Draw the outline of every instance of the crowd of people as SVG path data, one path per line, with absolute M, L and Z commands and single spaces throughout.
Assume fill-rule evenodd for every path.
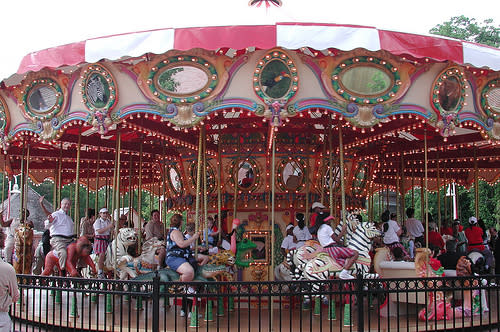
M 484 267 L 486 272 L 500 274 L 500 265 L 494 262 L 500 260 L 500 244 L 497 231 L 495 227 L 486 228 L 483 222 L 474 216 L 470 217 L 464 227 L 458 218 L 450 224 L 443 221 L 441 229 L 438 227 L 431 214 L 427 214 L 428 227 L 426 232 L 423 222 L 415 218 L 415 209 L 409 206 L 406 210 L 406 220 L 398 222 L 396 214 L 387 210 L 382 213 L 378 225 L 383 234 L 381 238 L 375 241 L 375 247 L 379 245 L 389 247 L 394 260 L 412 261 L 415 256 L 416 249 L 428 245 L 437 261 L 446 269 L 455 270 L 459 257 L 467 255 L 471 252 L 479 252 L 484 258 Z M 348 273 L 358 253 L 344 246 L 342 240 L 346 225 L 341 230 L 340 234 L 335 234 L 330 224 L 334 219 L 327 211 L 326 207 L 319 202 L 313 202 L 310 212 L 309 227 L 307 227 L 302 213 L 297 213 L 295 217 L 295 223 L 291 223 L 286 226 L 286 236 L 283 240 L 281 247 L 282 252 L 285 256 L 289 251 L 301 247 L 308 239 L 314 239 L 338 262 L 344 262 L 343 269 L 338 276 L 343 279 L 350 279 L 354 277 Z
M 454 269 L 460 257 L 471 252 L 480 252 L 483 256 L 488 270 L 492 273 L 500 273 L 500 266 L 495 266 L 495 260 L 500 259 L 500 245 L 497 232 L 494 227 L 486 228 L 480 219 L 470 217 L 465 228 L 459 220 L 454 220 L 451 225 L 444 222 L 440 230 L 429 214 L 429 220 L 427 232 L 423 222 L 415 218 L 415 210 L 411 207 L 406 209 L 406 221 L 398 221 L 395 214 L 387 210 L 381 216 L 378 224 L 383 235 L 380 239 L 381 244 L 390 249 L 395 260 L 412 260 L 415 255 L 415 250 L 428 244 L 437 259 L 445 269 Z M 157 251 L 158 268 L 168 267 L 180 274 L 180 281 L 188 282 L 193 280 L 197 266 L 208 263 L 208 255 L 215 253 L 220 249 L 232 249 L 231 236 L 236 236 L 237 218 L 233 224 L 233 229 L 230 233 L 217 227 L 217 216 L 210 216 L 201 231 L 196 231 L 195 223 L 187 223 L 182 232 L 183 216 L 175 213 L 170 219 L 170 227 L 166 228 L 157 209 L 151 211 L 151 218 L 142 231 L 145 241 L 155 238 L 165 241 L 165 246 Z M 347 230 L 346 222 L 336 233 L 333 226 L 338 223 L 321 202 L 313 202 L 310 219 L 306 221 L 303 213 L 296 213 L 294 221 L 285 226 L 285 236 L 281 244 L 281 250 L 284 256 L 291 250 L 299 248 L 312 239 L 317 240 L 327 253 L 343 266 L 338 276 L 342 279 L 354 279 L 349 270 L 358 257 L 358 251 L 344 246 L 343 238 Z M 41 208 L 47 215 L 46 228 L 42 241 L 45 255 L 50 248 L 58 258 L 62 276 L 66 275 L 67 246 L 76 239 L 74 223 L 69 213 L 71 202 L 66 198 L 61 200 L 59 209 L 53 212 L 48 211 L 44 205 L 42 196 L 39 201 Z M 103 206 L 96 217 L 95 209 L 88 209 L 86 216 L 80 220 L 80 237 L 84 237 L 93 244 L 93 252 L 98 256 L 98 278 L 105 278 L 104 269 L 104 261 L 106 249 L 111 240 L 115 223 L 107 208 Z M 30 212 L 26 210 L 20 218 L 7 220 L 1 215 L 1 225 L 7 229 L 7 235 L 1 234 L 1 244 L 5 244 L 5 263 L 0 263 L 0 271 L 3 276 L 0 280 L 0 328 L 6 318 L 2 315 L 9 302 L 16 300 L 17 284 L 12 282 L 11 268 L 15 229 L 22 223 L 31 223 L 28 219 Z M 127 226 L 127 216 L 121 215 L 118 221 L 119 228 Z M 195 290 L 189 286 L 187 293 L 194 294 Z M 198 245 L 199 254 L 195 255 L 195 244 Z M 363 217 L 356 215 L 360 222 Z

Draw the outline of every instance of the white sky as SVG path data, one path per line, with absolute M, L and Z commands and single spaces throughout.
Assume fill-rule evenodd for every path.
M 92 38 L 121 33 L 173 27 L 199 27 L 203 26 L 268 24 L 278 22 L 310 22 L 360 25 L 412 33 L 425 34 L 433 27 L 448 20 L 452 17 L 462 15 L 481 21 L 491 17 L 496 25 L 500 25 L 500 0 L 420 0 L 416 1 L 358 0 L 282 0 L 283 4 L 282 8 L 248 7 L 248 0 L 161 0 L 157 1 L 107 0 L 87 0 L 83 1 L 71 0 L 8 0 L 3 2 L 0 11 L 0 31 L 1 49 L 0 56 L 1 76 L 9 76 L 15 72 L 23 56 L 35 51 Z M 12 68 L 11 74 L 5 73 L 5 68 Z

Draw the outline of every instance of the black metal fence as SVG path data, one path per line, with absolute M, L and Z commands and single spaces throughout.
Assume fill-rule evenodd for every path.
M 227 282 L 194 283 L 162 282 L 157 277 L 147 282 L 47 277 L 24 275 L 18 275 L 22 298 L 11 309 L 15 331 L 67 331 L 74 330 L 97 331 L 415 331 L 477 328 L 482 331 L 498 329 L 500 300 L 499 293 L 500 276 L 460 277 L 368 280 L 359 278 L 351 281 L 333 280 L 318 282 Z M 195 289 L 194 295 L 188 287 Z

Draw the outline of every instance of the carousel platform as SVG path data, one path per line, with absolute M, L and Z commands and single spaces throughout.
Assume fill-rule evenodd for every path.
M 272 296 L 273 309 L 270 308 L 270 295 L 233 297 L 234 302 L 227 297 L 218 299 L 216 295 L 200 297 L 197 308 L 198 317 L 181 317 L 181 300 L 187 297 L 175 296 L 159 299 L 158 314 L 154 314 L 154 299 L 145 293 L 143 297 L 100 292 L 85 293 L 72 290 L 56 291 L 37 289 L 23 290 L 23 300 L 13 307 L 14 330 L 22 330 L 27 326 L 35 326 L 59 330 L 73 329 L 91 331 L 155 331 L 156 326 L 160 331 L 241 331 L 319 331 L 323 330 L 336 331 L 402 331 L 446 330 L 465 329 L 479 327 L 483 330 L 495 329 L 499 322 L 499 300 L 497 291 L 489 292 L 488 304 L 489 311 L 470 317 L 453 317 L 447 320 L 436 320 L 422 321 L 417 319 L 418 312 L 423 306 L 406 304 L 408 314 L 399 313 L 392 317 L 381 317 L 378 309 L 382 303 L 382 299 L 365 297 L 361 308 L 354 304 L 350 307 L 340 304 L 340 295 L 329 296 L 336 302 L 334 313 L 329 305 L 303 307 L 297 297 L 283 296 Z M 154 325 L 153 317 L 158 317 L 158 321 Z M 363 318 L 359 317 L 360 312 L 364 313 Z M 361 322 L 363 329 L 359 328 Z

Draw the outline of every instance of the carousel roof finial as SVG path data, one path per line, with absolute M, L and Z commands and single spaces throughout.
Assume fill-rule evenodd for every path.
M 266 7 L 267 8 L 268 8 L 272 5 L 271 4 L 277 7 L 281 7 L 282 5 L 282 1 L 280 0 L 250 0 L 249 2 L 249 6 L 254 6 L 259 7 L 263 4 L 261 3 L 265 3 Z

